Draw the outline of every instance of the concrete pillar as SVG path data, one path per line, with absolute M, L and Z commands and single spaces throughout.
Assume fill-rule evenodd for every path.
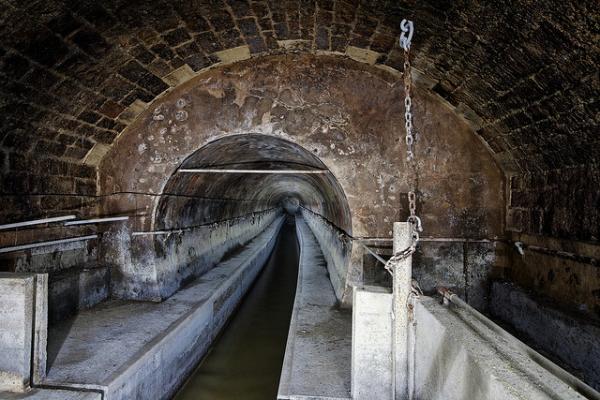
M 21 274 L 1 273 L 0 278 L 0 355 L 0 391 L 24 392 L 30 383 L 30 369 L 33 329 L 33 302 L 35 279 L 32 274 Z
M 35 378 L 41 379 L 45 373 L 46 363 L 47 307 L 47 276 L 22 273 L 0 273 L 0 391 L 19 392 L 25 391 L 30 387 L 32 380 L 32 371 Z
M 409 399 L 408 381 L 409 374 L 408 367 L 408 328 L 409 320 L 407 303 L 411 289 L 412 273 L 412 257 L 408 257 L 403 260 L 395 267 L 393 277 L 393 313 L 394 317 L 393 328 L 393 348 L 394 358 L 393 371 L 395 379 L 394 398 L 397 400 L 405 400 Z M 394 253 L 401 251 L 409 247 L 412 243 L 413 225 L 407 222 L 395 222 L 393 226 L 393 249 Z
M 392 304 L 392 294 L 384 288 L 367 286 L 362 288 L 355 288 L 353 298 L 352 343 L 351 389 L 353 400 L 369 400 L 373 399 L 388 400 L 393 399 L 392 346 L 392 322 L 391 318 Z

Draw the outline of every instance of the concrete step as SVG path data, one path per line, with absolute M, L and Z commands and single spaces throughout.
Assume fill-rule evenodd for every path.
M 102 396 L 101 393 L 95 392 L 87 392 L 56 389 L 42 389 L 36 388 L 24 393 L 0 392 L 0 400 L 20 400 L 24 399 L 31 400 L 102 400 Z

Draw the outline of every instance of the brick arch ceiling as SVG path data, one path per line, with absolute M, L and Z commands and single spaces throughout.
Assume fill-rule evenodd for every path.
M 50 167 L 68 169 L 81 162 L 95 143 L 110 144 L 125 126 L 116 117 L 137 99 L 147 103 L 169 87 L 162 78 L 187 63 L 195 72 L 218 62 L 218 51 L 247 45 L 252 56 L 282 52 L 282 41 L 299 40 L 308 51 L 347 52 L 349 46 L 378 52 L 376 62 L 402 71 L 402 55 L 397 45 L 399 20 L 406 17 L 414 20 L 417 28 L 413 46 L 415 66 L 432 82 L 432 89 L 449 102 L 475 116 L 479 133 L 497 156 L 518 171 L 534 171 L 594 163 L 600 151 L 598 132 L 598 68 L 600 51 L 597 42 L 600 11 L 596 0 L 513 2 L 447 1 L 249 1 L 242 0 L 66 1 L 43 0 L 27 2 L 3 0 L 0 21 L 0 113 L 2 117 L 0 164 L 4 173 L 16 162 L 24 163 L 41 155 L 61 162 Z M 89 176 L 90 171 L 77 171 Z

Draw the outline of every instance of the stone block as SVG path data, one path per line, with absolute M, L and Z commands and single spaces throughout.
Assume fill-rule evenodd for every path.
M 167 75 L 162 78 L 166 83 L 173 87 L 177 86 L 189 80 L 195 76 L 194 71 L 186 64 L 171 72 Z
M 147 104 L 137 98 L 136 100 L 131 103 L 128 108 L 119 115 L 118 120 L 126 125 L 132 122 L 137 118 L 139 114 L 147 108 Z
M 238 61 L 244 60 L 250 58 L 250 50 L 248 46 L 240 46 L 234 48 L 221 51 L 215 53 L 218 58 L 224 63 L 232 63 Z
M 381 55 L 380 53 L 375 52 L 371 50 L 360 48 L 353 46 L 348 46 L 346 50 L 346 54 L 351 58 L 357 61 L 369 64 L 374 64 Z
M 110 149 L 110 146 L 102 143 L 97 143 L 87 154 L 87 155 L 83 161 L 86 165 L 90 165 L 94 166 L 99 165 L 100 162 Z
M 24 392 L 30 384 L 31 378 L 31 359 L 34 316 L 34 306 L 33 302 L 35 289 L 35 276 L 30 274 L 6 273 L 0 273 L 0 355 L 0 391 Z

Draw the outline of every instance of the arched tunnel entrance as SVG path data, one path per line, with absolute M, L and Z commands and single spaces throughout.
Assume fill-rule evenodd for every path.
M 159 231 L 182 231 L 178 241 L 166 241 L 159 237 L 154 240 L 157 257 L 166 261 L 157 263 L 161 296 L 167 297 L 186 282 L 204 272 L 207 264 L 203 254 L 215 261 L 250 239 L 266 226 L 261 220 L 269 222 L 284 213 L 304 216 L 317 235 L 335 234 L 335 250 L 331 251 L 337 258 L 330 269 L 331 279 L 339 300 L 343 300 L 351 248 L 350 236 L 352 229 L 351 214 L 345 194 L 337 179 L 319 158 L 299 145 L 287 140 L 273 136 L 257 134 L 227 136 L 210 142 L 186 158 L 167 182 L 157 207 L 154 224 Z M 205 248 L 197 243 L 196 231 L 210 225 L 220 227 L 225 225 L 224 238 L 215 238 L 214 229 L 209 232 L 210 238 Z M 187 252 L 189 262 L 174 262 L 165 258 Z M 200 258 L 205 267 L 195 268 Z M 322 246 L 326 246 L 325 239 L 319 237 Z
M 344 232 L 351 234 L 351 216 L 346 196 L 338 181 L 317 156 L 301 146 L 279 137 L 257 134 L 244 134 L 224 137 L 210 142 L 189 156 L 169 180 L 164 189 L 164 194 L 157 209 L 156 220 L 156 229 L 173 229 L 224 220 L 250 213 L 284 206 L 288 211 L 295 204 L 322 216 Z
M 208 142 L 183 160 L 173 171 L 156 199 L 151 230 L 125 226 L 107 233 L 106 243 L 129 237 L 128 246 L 122 246 L 111 273 L 111 290 L 117 297 L 50 328 L 48 336 L 49 362 L 48 382 L 99 380 L 94 371 L 104 371 L 101 380 L 117 377 L 107 388 L 127 398 L 142 398 L 148 394 L 163 393 L 165 397 L 173 396 L 200 362 L 195 374 L 184 387 L 180 398 L 234 399 L 241 398 L 255 399 L 272 398 L 282 390 L 278 383 L 294 387 L 298 384 L 289 378 L 292 369 L 305 368 L 307 361 L 325 357 L 327 370 L 313 369 L 314 377 L 308 381 L 313 386 L 321 372 L 333 373 L 331 384 L 341 393 L 349 393 L 351 315 L 347 309 L 351 251 L 352 216 L 344 190 L 334 175 L 316 155 L 292 141 L 271 135 L 250 133 L 225 136 Z M 135 378 L 130 385 L 120 381 L 128 375 L 118 373 L 119 368 L 135 368 L 130 360 L 146 360 L 154 365 L 143 379 L 153 384 L 134 396 L 128 390 L 138 390 Z M 89 333 L 94 331 L 94 354 L 113 354 L 110 358 L 99 356 L 87 359 Z M 331 349 L 323 350 L 324 329 L 327 339 L 336 343 Z M 161 379 L 168 379 L 168 386 L 155 387 Z
M 167 231 L 211 224 L 218 224 L 252 215 L 263 215 L 274 212 L 285 221 L 278 230 L 274 248 L 264 267 L 231 317 L 226 327 L 215 340 L 210 350 L 175 398 L 180 399 L 254 399 L 258 400 L 277 397 L 288 335 L 295 336 L 294 326 L 289 327 L 292 316 L 302 311 L 297 303 L 294 307 L 297 284 L 302 289 L 302 279 L 298 280 L 299 251 L 308 252 L 308 248 L 299 249 L 297 233 L 304 236 L 302 241 L 312 240 L 317 246 L 312 250 L 323 260 L 323 254 L 312 230 L 336 230 L 341 235 L 349 235 L 351 231 L 351 215 L 345 194 L 337 180 L 320 159 L 309 151 L 291 141 L 273 136 L 257 134 L 245 134 L 228 136 L 209 142 L 185 159 L 166 184 L 163 195 L 158 205 L 155 223 L 156 229 Z M 325 287 L 322 297 L 329 295 L 330 304 L 339 303 L 334 286 L 341 297 L 343 292 L 340 286 L 345 282 L 351 246 L 341 246 L 340 251 L 344 261 L 339 270 L 326 271 L 326 264 L 322 263 L 321 285 Z M 227 248 L 224 259 L 241 252 L 252 245 L 239 240 L 237 244 L 220 243 Z M 199 272 L 192 269 L 183 273 L 182 285 L 193 281 Z M 310 229 L 306 229 L 305 214 L 312 223 Z M 348 323 L 348 313 L 338 310 Z

